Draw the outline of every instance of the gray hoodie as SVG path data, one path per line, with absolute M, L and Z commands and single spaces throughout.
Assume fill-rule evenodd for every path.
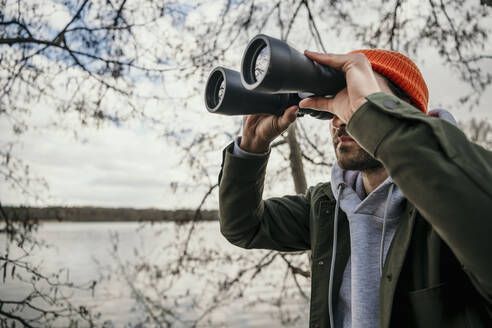
M 398 188 L 389 177 L 367 196 L 362 182 L 362 174 L 357 171 L 344 171 L 336 164 L 332 168 L 331 186 L 340 208 L 346 213 L 349 223 L 351 243 L 351 254 L 344 272 L 335 315 L 335 327 L 379 327 L 378 315 L 379 311 L 379 289 L 381 268 L 390 245 L 400 217 L 404 209 L 405 203 L 404 197 Z

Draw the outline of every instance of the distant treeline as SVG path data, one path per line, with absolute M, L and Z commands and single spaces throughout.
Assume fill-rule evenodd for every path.
M 202 210 L 197 214 L 195 210 L 182 209 L 176 210 L 143 209 L 123 208 L 80 207 L 13 207 L 5 206 L 3 209 L 5 214 L 12 220 L 49 221 L 82 222 L 117 221 L 119 222 L 126 221 L 161 221 L 186 222 L 194 220 L 205 221 L 209 221 L 218 220 L 218 212 L 210 210 Z

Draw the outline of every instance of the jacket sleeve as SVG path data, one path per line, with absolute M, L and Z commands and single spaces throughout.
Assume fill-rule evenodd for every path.
M 410 105 L 391 95 L 383 93 L 377 93 L 367 97 L 368 102 L 361 106 L 348 123 L 347 132 L 367 151 L 384 164 L 390 175 L 407 199 L 413 203 L 420 212 L 452 250 L 476 287 L 487 300 L 492 302 L 492 243 L 490 239 L 492 232 L 492 153 L 469 141 L 459 129 L 444 120 L 427 116 Z
M 233 144 L 230 144 L 223 152 L 222 170 L 219 176 L 219 212 L 221 232 L 231 243 L 244 248 L 251 248 L 270 249 L 282 251 L 293 251 L 306 250 L 310 248 L 309 220 L 309 192 L 305 195 L 287 196 L 262 200 L 263 186 L 268 156 L 256 158 L 243 158 L 233 155 L 231 151 Z

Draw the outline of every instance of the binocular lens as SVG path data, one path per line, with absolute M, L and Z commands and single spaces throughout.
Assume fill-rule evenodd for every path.
M 263 76 L 265 75 L 269 65 L 270 57 L 270 53 L 269 49 L 270 48 L 265 45 L 258 52 L 258 53 L 255 59 L 255 65 L 254 70 L 255 82 L 258 81 L 262 80 Z
M 219 103 L 222 99 L 223 99 L 225 91 L 225 82 L 223 79 L 220 83 L 220 85 L 217 91 L 217 95 L 216 98 Z
M 244 56 L 242 65 L 243 77 L 245 79 L 246 85 L 252 85 L 262 81 L 266 73 L 270 63 L 270 50 L 268 45 L 263 39 L 259 38 L 251 42 L 251 46 L 247 48 L 246 52 Z
M 214 109 L 220 105 L 224 96 L 225 90 L 225 82 L 223 74 L 220 70 L 215 70 L 209 78 L 209 82 L 207 83 L 206 96 L 207 107 L 210 109 Z

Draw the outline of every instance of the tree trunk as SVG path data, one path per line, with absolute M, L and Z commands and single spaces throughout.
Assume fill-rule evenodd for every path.
M 300 146 L 297 140 L 296 131 L 296 123 L 294 122 L 288 129 L 287 141 L 289 145 L 290 151 L 290 157 L 289 155 L 292 176 L 294 181 L 295 189 L 296 194 L 304 194 L 307 189 L 307 184 L 304 170 L 302 160 L 302 156 Z
M 289 126 L 288 130 L 287 141 L 289 145 L 290 151 L 289 159 L 290 161 L 291 171 L 295 186 L 295 190 L 297 194 L 304 194 L 307 189 L 307 185 L 305 173 L 303 166 L 302 159 L 302 155 L 301 151 L 300 146 L 297 140 L 296 127 L 296 122 L 295 122 Z M 310 269 L 312 265 L 311 251 L 306 251 L 305 255 L 306 254 L 309 265 Z

